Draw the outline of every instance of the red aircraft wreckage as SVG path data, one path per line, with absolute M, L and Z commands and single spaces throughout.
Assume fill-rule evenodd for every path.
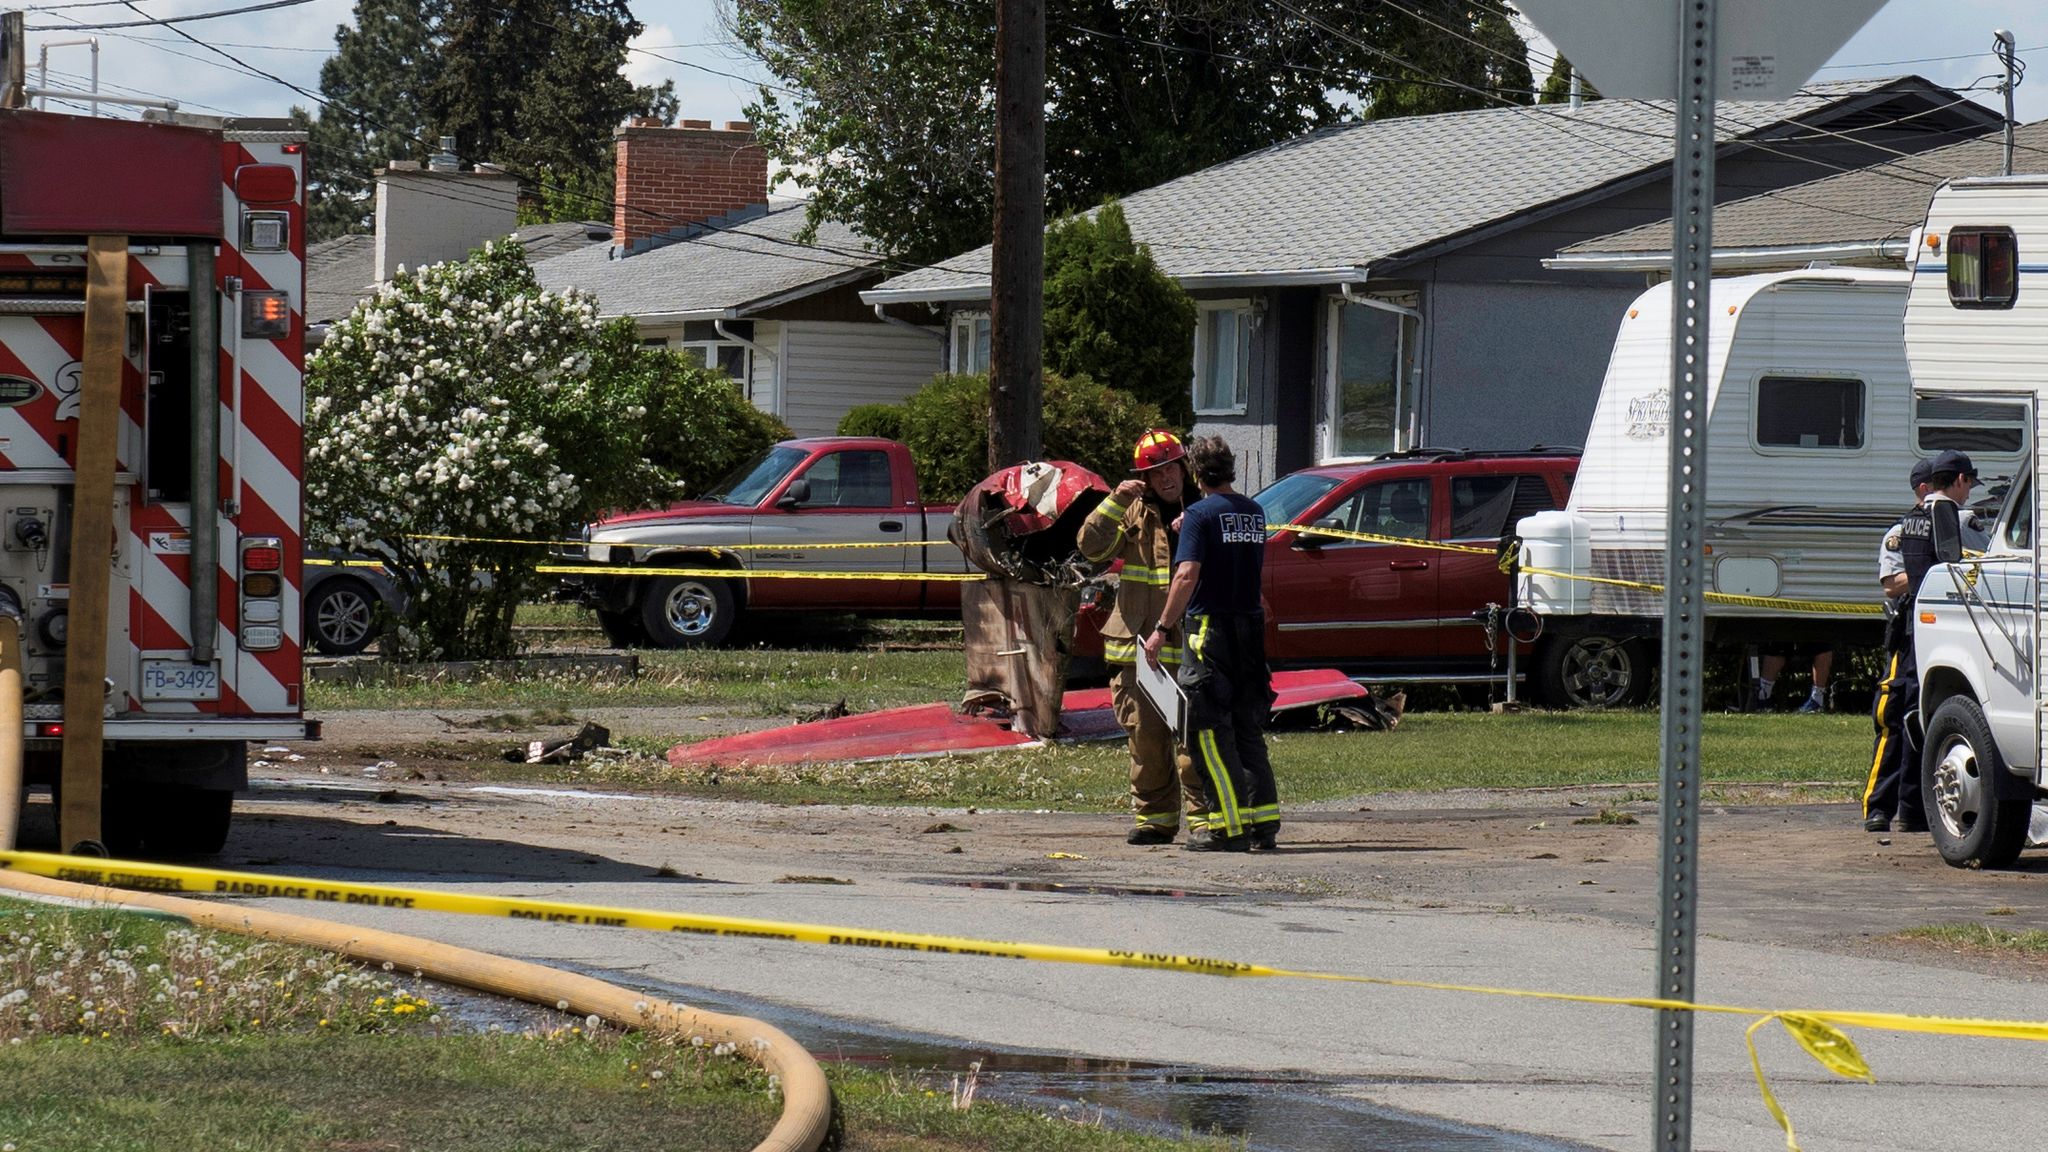
M 673 747 L 667 757 L 675 766 L 776 765 L 917 758 L 1037 747 L 1049 740 L 1108 740 L 1122 737 L 1106 688 L 1063 691 L 1085 602 L 1100 603 L 1113 594 L 1115 573 L 1085 561 L 1076 544 L 1081 523 L 1110 490 L 1094 472 L 1070 462 L 1051 460 L 1004 468 L 976 485 L 961 502 L 949 535 L 972 565 L 990 578 L 963 588 L 962 605 L 968 691 L 958 709 L 938 702 L 829 719 Z M 1369 697 L 1368 691 L 1334 669 L 1276 673 L 1274 714 Z

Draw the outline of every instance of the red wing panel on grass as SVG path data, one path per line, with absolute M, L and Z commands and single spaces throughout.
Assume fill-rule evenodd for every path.
M 764 766 L 913 758 L 977 753 L 1038 746 L 1040 742 L 987 715 L 961 715 L 950 706 L 937 703 L 904 707 L 674 746 L 666 757 L 675 766 L 746 765 Z M 1275 674 L 1276 712 L 1367 695 L 1365 690 L 1334 670 L 1310 670 Z M 1068 692 L 1062 700 L 1061 739 L 1082 741 L 1121 739 L 1107 688 Z

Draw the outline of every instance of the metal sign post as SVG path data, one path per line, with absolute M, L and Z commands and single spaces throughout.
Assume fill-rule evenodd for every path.
M 1705 448 L 1710 346 L 1712 225 L 1715 163 L 1716 0 L 1681 0 L 1673 178 L 1673 244 L 1671 374 L 1665 613 L 1662 658 L 1660 773 L 1660 892 L 1657 921 L 1657 997 L 1691 1002 L 1695 986 L 1698 818 L 1704 595 Z M 1654 1147 L 1659 1152 L 1686 1152 L 1691 1149 L 1694 1013 L 1668 1009 L 1657 1012 Z

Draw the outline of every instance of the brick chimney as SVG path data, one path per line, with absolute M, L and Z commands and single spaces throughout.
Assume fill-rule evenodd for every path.
M 767 202 L 769 186 L 767 154 L 756 141 L 752 124 L 733 120 L 719 130 L 706 120 L 683 120 L 676 128 L 638 121 L 616 130 L 616 200 L 613 242 L 630 254 L 636 242 Z

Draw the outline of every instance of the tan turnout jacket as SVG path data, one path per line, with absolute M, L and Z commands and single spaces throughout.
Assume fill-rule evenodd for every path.
M 1163 505 L 1148 493 L 1126 509 L 1112 496 L 1104 501 L 1084 520 L 1079 537 L 1080 550 L 1088 560 L 1099 563 L 1122 559 L 1114 612 L 1103 628 L 1104 660 L 1111 664 L 1133 665 L 1139 659 L 1138 644 L 1158 619 L 1167 597 L 1173 564 L 1171 533 Z M 1168 631 L 1160 656 L 1162 664 L 1178 665 L 1182 658 L 1178 623 Z

